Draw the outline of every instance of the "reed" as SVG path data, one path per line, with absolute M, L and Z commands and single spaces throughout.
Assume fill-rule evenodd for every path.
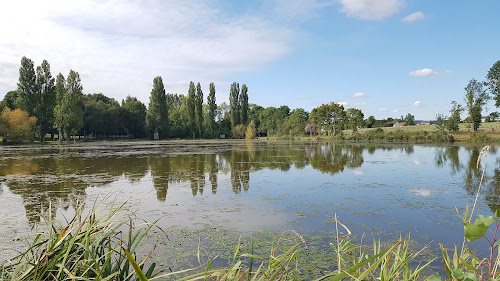
M 104 207 L 110 200 L 103 200 L 94 204 L 87 215 L 83 216 L 83 204 L 76 209 L 75 215 L 67 224 L 62 224 L 53 218 L 49 206 L 47 221 L 47 230 L 36 234 L 33 242 L 26 251 L 0 265 L 0 280 L 144 280 L 137 276 L 134 269 L 138 268 L 142 270 L 150 254 L 146 254 L 140 262 L 134 264 L 131 258 L 136 252 L 141 241 L 154 224 L 144 224 L 134 225 L 133 214 L 125 209 L 126 203 L 118 206 L 113 200 L 109 208 Z M 144 274 L 147 278 L 152 277 L 156 264 L 152 262 Z

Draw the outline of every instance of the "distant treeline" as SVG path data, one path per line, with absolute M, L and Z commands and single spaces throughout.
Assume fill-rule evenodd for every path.
M 66 78 L 60 72 L 55 79 L 51 74 L 49 63 L 45 60 L 35 69 L 33 61 L 23 56 L 19 72 L 19 80 L 17 90 L 8 92 L 0 104 L 0 134 L 4 142 L 10 141 L 14 142 L 36 138 L 43 141 L 50 135 L 51 140 L 57 135 L 59 140 L 74 138 L 97 139 L 122 137 L 133 138 L 166 139 L 173 138 L 217 138 L 222 136 L 236 138 L 253 138 L 257 136 L 294 136 L 337 135 L 345 129 L 351 129 L 355 134 L 359 128 L 383 127 L 392 126 L 396 122 L 403 122 L 407 125 L 415 125 L 415 117 L 410 113 L 398 119 L 390 118 L 377 121 L 373 115 L 364 120 L 364 114 L 360 109 L 352 108 L 345 109 L 343 105 L 333 102 L 321 105 L 308 112 L 301 108 L 291 110 L 287 105 L 266 108 L 248 102 L 248 86 L 235 82 L 230 86 L 229 103 L 216 104 L 216 91 L 214 83 L 210 83 L 206 104 L 200 83 L 190 83 L 187 95 L 166 93 L 161 76 L 154 78 L 148 107 L 135 97 L 129 96 L 119 102 L 100 93 L 84 94 L 79 73 L 71 69 Z M 500 107 L 500 60 L 488 71 L 487 82 L 479 82 L 472 78 L 465 90 L 465 106 L 452 101 L 451 118 L 438 114 L 437 118 L 449 131 L 457 130 L 460 122 L 460 113 L 467 108 L 469 114 L 468 121 L 474 124 L 474 130 L 478 128 L 481 121 L 481 111 L 486 101 L 492 97 L 496 99 L 496 105 Z M 494 112 L 492 119 L 499 116 Z

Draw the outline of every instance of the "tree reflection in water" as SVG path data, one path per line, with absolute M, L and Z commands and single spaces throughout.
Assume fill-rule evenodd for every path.
M 399 150 L 407 155 L 414 153 L 414 145 L 387 146 L 317 142 L 283 142 L 249 141 L 244 142 L 211 143 L 202 147 L 196 144 L 183 144 L 167 143 L 164 147 L 160 146 L 137 148 L 125 146 L 113 150 L 101 147 L 93 152 L 91 144 L 86 150 L 77 150 L 69 148 L 44 150 L 24 149 L 4 152 L 0 161 L 0 179 L 13 193 L 21 196 L 30 223 L 39 222 L 41 214 L 47 211 L 49 204 L 55 205 L 53 209 L 75 207 L 78 202 L 84 202 L 86 198 L 86 190 L 89 186 L 96 187 L 104 186 L 123 178 L 136 185 L 149 174 L 159 202 L 167 199 L 169 186 L 176 186 L 180 183 L 189 183 L 193 196 L 201 196 L 207 187 L 215 195 L 221 186 L 219 182 L 221 175 L 229 175 L 231 188 L 236 195 L 251 189 L 251 172 L 267 169 L 285 171 L 310 167 L 319 171 L 333 175 L 363 166 L 365 153 L 372 155 L 379 151 Z M 476 165 L 481 147 L 467 146 L 445 146 L 435 148 L 434 163 L 437 168 L 450 166 L 452 175 L 459 173 L 464 175 L 464 188 L 471 196 L 476 192 L 481 174 Z M 482 192 L 489 207 L 493 210 L 500 206 L 500 169 L 491 168 L 492 172 L 486 174 L 484 186 Z M 495 163 L 487 163 L 493 167 Z

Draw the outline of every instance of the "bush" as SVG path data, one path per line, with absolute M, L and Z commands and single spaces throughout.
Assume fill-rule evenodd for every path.
M 238 139 L 243 139 L 245 137 L 247 128 L 246 127 L 245 125 L 241 124 L 233 128 L 232 133 L 233 138 Z
M 37 117 L 30 117 L 27 112 L 23 111 L 20 109 L 10 110 L 12 109 L 6 107 L 3 111 L 0 117 L 0 135 L 3 136 L 3 142 L 11 142 L 13 143 L 20 142 L 24 140 L 33 141 L 33 129 L 37 121 Z

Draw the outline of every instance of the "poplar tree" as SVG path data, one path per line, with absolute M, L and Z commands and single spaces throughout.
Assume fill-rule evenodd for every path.
M 233 82 L 230 89 L 230 94 L 229 98 L 230 102 L 230 113 L 231 129 L 240 124 L 240 112 L 239 91 L 240 93 L 239 87 L 239 83 L 235 82 Z
M 196 112 L 196 123 L 198 130 L 198 135 L 201 139 L 202 135 L 203 113 L 203 94 L 200 83 L 198 81 L 196 88 L 195 106 Z
M 39 126 L 40 141 L 44 141 L 46 133 L 52 130 L 54 123 L 54 111 L 56 103 L 56 99 L 55 80 L 52 76 L 50 70 L 50 65 L 45 59 L 41 65 L 37 67 L 37 87 L 39 91 L 39 108 L 37 113 L 37 119 Z
M 17 89 L 18 97 L 16 101 L 18 107 L 24 111 L 28 112 L 29 116 L 35 116 L 36 114 L 37 105 L 39 104 L 39 98 L 36 80 L 36 76 L 33 61 L 27 57 L 23 57 L 21 61 L 21 66 L 19 70 L 19 81 L 17 85 L 18 87 Z
M 167 137 L 168 132 L 168 111 L 166 103 L 166 97 L 164 85 L 161 76 L 156 76 L 153 81 L 153 88 L 151 92 L 148 112 L 146 118 L 147 127 L 151 138 L 157 131 L 159 139 Z
M 212 137 L 214 136 L 215 120 L 217 108 L 216 102 L 215 91 L 216 93 L 215 87 L 213 82 L 211 82 L 209 88 L 209 94 L 207 98 L 207 102 L 209 106 L 209 107 L 210 128 Z
M 194 84 L 191 80 L 189 87 L 187 100 L 188 114 L 188 126 L 192 134 L 192 137 L 195 138 L 195 127 L 196 121 L 195 123 L 196 116 L 195 118 L 196 93 L 196 89 Z
M 56 104 L 54 110 L 54 126 L 58 131 L 58 137 L 59 141 L 62 141 L 65 135 L 64 128 L 63 129 L 64 120 L 63 120 L 65 116 L 61 113 L 62 108 L 61 108 L 65 93 L 65 84 L 66 82 L 64 76 L 60 73 L 59 73 L 56 78 L 55 92 L 56 94 Z
M 79 73 L 71 69 L 68 76 L 64 84 L 64 77 L 60 74 L 58 75 L 56 83 L 56 94 L 57 104 L 55 108 L 55 126 L 58 130 L 60 135 L 60 140 L 65 138 L 69 141 L 71 135 L 76 135 L 83 126 L 83 104 L 82 100 L 83 90 Z
M 248 100 L 248 89 L 246 85 L 247 84 L 243 84 L 241 88 L 240 101 L 240 108 L 241 120 L 240 118 L 241 124 L 247 125 L 248 123 L 248 113 L 249 109 Z

